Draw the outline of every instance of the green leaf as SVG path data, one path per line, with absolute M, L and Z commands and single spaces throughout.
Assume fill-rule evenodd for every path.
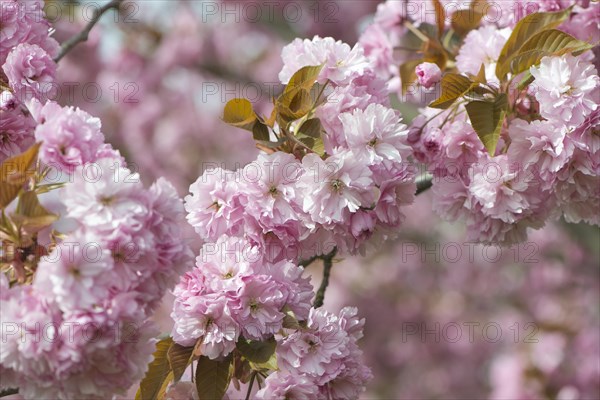
M 17 197 L 28 177 L 32 175 L 31 166 L 35 164 L 41 143 L 37 143 L 21 154 L 6 159 L 0 166 L 0 208 L 4 209 Z
M 510 71 L 510 62 L 513 56 L 517 54 L 526 41 L 541 31 L 554 28 L 561 24 L 571 13 L 572 7 L 557 12 L 535 13 L 531 14 L 518 21 L 511 35 L 501 51 L 496 68 L 496 74 L 499 79 L 504 79 Z
M 478 85 L 467 77 L 454 73 L 446 73 L 443 77 L 441 83 L 442 94 L 438 99 L 429 104 L 430 107 L 442 109 L 446 109 L 452 105 L 456 100 L 465 94 L 474 87 Z
M 276 346 L 276 342 L 274 338 L 270 338 L 269 340 L 265 341 L 248 341 L 242 338 L 237 342 L 237 348 L 244 357 L 250 361 L 256 363 L 264 363 L 268 361 L 274 353 Z
M 227 102 L 225 106 L 223 119 L 226 123 L 239 128 L 251 131 L 257 119 L 257 117 L 249 100 L 242 98 L 236 98 Z
M 174 342 L 169 349 L 167 354 L 170 367 L 173 373 L 173 378 L 175 382 L 178 382 L 183 374 L 187 368 L 191 363 L 193 358 L 194 346 L 188 347 L 182 346 Z
M 555 29 L 550 29 L 538 33 L 529 39 L 521 48 L 516 56 L 514 56 L 510 62 L 510 72 L 515 75 L 527 70 L 532 66 L 538 65 L 543 57 L 552 55 L 557 56 L 572 52 L 583 51 L 591 49 L 594 45 L 581 41 L 566 33 Z
M 313 138 L 317 138 L 321 137 L 322 127 L 320 120 L 317 118 L 312 118 L 307 120 L 302 124 L 298 130 L 300 134 L 308 136 Z
M 224 397 L 232 377 L 232 368 L 230 368 L 232 361 L 232 356 L 231 355 L 220 361 L 216 360 L 212 360 L 205 356 L 201 356 L 198 361 L 196 368 L 196 372 L 195 381 L 198 394 L 200 400 L 220 400 Z
M 480 101 L 474 101 L 470 102 L 465 106 L 473 127 L 490 155 L 494 155 L 506 114 L 508 102 L 506 94 L 500 94 L 494 102 Z
M 149 365 L 145 376 L 141 382 L 136 399 L 145 400 L 153 400 L 158 399 L 161 392 L 166 387 L 173 376 L 168 359 L 168 352 L 173 342 L 171 337 L 161 340 L 157 343 L 153 361 Z

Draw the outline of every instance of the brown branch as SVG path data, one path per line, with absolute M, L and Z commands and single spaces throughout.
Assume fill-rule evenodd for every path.
M 5 389 L 0 391 L 0 397 L 3 397 L 11 395 L 18 394 L 19 390 L 18 388 L 8 388 L 10 389 Z
M 426 176 L 416 180 L 418 181 L 416 183 L 417 189 L 415 195 L 418 195 L 426 191 L 432 187 L 432 182 L 433 178 L 430 176 Z
M 92 29 L 96 23 L 100 20 L 101 16 L 109 10 L 114 8 L 118 10 L 123 0 L 113 0 L 108 3 L 102 7 L 96 10 L 93 17 L 81 32 L 73 36 L 61 45 L 61 50 L 58 56 L 54 58 L 54 61 L 58 63 L 61 59 L 77 45 L 88 40 L 89 34 Z
M 329 283 L 330 274 L 333 263 L 333 259 L 338 251 L 336 247 L 332 252 L 322 257 L 324 266 L 323 279 L 319 288 L 316 294 L 315 299 L 313 305 L 314 308 L 318 308 L 322 306 L 324 302 L 325 293 Z

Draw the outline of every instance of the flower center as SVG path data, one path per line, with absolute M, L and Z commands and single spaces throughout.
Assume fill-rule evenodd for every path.
M 331 186 L 333 190 L 334 191 L 338 193 L 345 187 L 345 185 L 341 180 L 337 179 L 331 182 Z
M 98 198 L 98 200 L 102 205 L 107 206 L 111 205 L 114 201 L 114 198 L 110 196 L 102 196 Z

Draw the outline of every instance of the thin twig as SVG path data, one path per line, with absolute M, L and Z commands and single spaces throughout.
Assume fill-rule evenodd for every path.
M 319 259 L 322 257 L 319 255 L 311 257 L 310 258 L 299 261 L 298 265 L 301 267 L 306 267 L 308 266 L 318 259 Z
M 314 308 L 318 308 L 322 306 L 324 302 L 325 293 L 329 283 L 330 274 L 333 263 L 333 259 L 338 251 L 336 247 L 332 252 L 325 256 L 323 258 L 324 269 L 323 274 L 323 279 L 319 288 L 316 294 L 315 299 L 313 306 Z
M 0 392 L 0 397 L 3 397 L 11 395 L 18 394 L 19 390 L 18 388 L 8 388 L 10 389 L 5 389 L 1 391 Z
M 424 192 L 432 187 L 432 183 L 433 177 L 429 175 L 427 175 L 418 179 L 417 179 L 416 183 L 417 189 L 415 195 L 418 195 Z
M 69 52 L 79 43 L 87 41 L 90 32 L 96 23 L 100 20 L 101 16 L 109 10 L 114 8 L 118 9 L 123 0 L 113 0 L 108 3 L 102 7 L 96 10 L 93 17 L 88 23 L 83 30 L 66 41 L 61 45 L 61 50 L 58 56 L 53 60 L 57 63 Z
M 256 378 L 256 373 L 253 373 L 251 377 L 248 390 L 246 395 L 245 400 L 249 400 L 250 398 L 251 393 L 254 382 Z

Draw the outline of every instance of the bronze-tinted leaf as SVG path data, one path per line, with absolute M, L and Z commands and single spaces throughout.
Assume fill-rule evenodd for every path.
M 513 56 L 517 54 L 523 45 L 532 37 L 539 32 L 545 30 L 554 28 L 561 24 L 571 13 L 572 7 L 557 12 L 535 13 L 528 15 L 517 22 L 511 35 L 501 51 L 496 68 L 496 74 L 499 79 L 504 79 L 510 71 L 510 63 Z
M 311 118 L 302 123 L 302 124 L 298 131 L 302 134 L 311 137 L 316 138 L 321 137 L 322 127 L 320 120 L 317 118 Z
M 275 339 L 271 338 L 265 341 L 248 341 L 242 338 L 237 342 L 237 348 L 244 357 L 250 361 L 257 363 L 264 363 L 268 361 L 271 357 L 275 351 L 276 345 Z
M 200 357 L 196 366 L 195 381 L 198 394 L 200 400 L 220 400 L 224 397 L 232 377 L 232 356 L 230 355 L 223 360 L 212 360 L 205 356 Z
M 497 144 L 499 139 L 507 108 L 507 95 L 501 94 L 494 102 L 478 101 L 472 101 L 465 106 L 473 127 L 477 133 L 484 146 L 492 157 L 495 153 Z
M 454 73 L 446 73 L 443 77 L 441 83 L 441 88 L 442 94 L 438 99 L 432 102 L 429 106 L 434 108 L 445 109 L 449 107 L 459 98 L 464 95 L 477 84 L 465 76 Z
M 33 173 L 32 167 L 35 163 L 41 143 L 36 143 L 25 152 L 5 160 L 0 166 L 0 208 L 4 209 L 17 197 L 24 183 Z
M 522 46 L 517 55 L 514 56 L 510 62 L 510 72 L 515 75 L 527 70 L 532 66 L 538 65 L 543 57 L 552 55 L 557 56 L 573 52 L 584 51 L 592 48 L 594 46 L 586 42 L 581 41 L 562 31 L 554 29 L 549 29 L 538 33 L 532 37 Z
M 252 128 L 253 138 L 258 141 L 269 141 L 270 136 L 269 133 L 268 127 L 262 123 L 258 121 L 257 120 Z
M 223 120 L 230 125 L 238 127 L 242 129 L 249 130 L 251 131 L 257 118 L 257 116 L 254 111 L 251 103 L 246 99 L 240 98 L 236 98 L 227 102 L 225 106 Z
M 399 70 L 401 81 L 402 89 L 402 93 L 405 94 L 409 87 L 416 82 L 417 78 L 415 71 L 415 67 L 425 61 L 422 58 L 417 60 L 411 60 L 404 63 L 400 65 Z
M 319 74 L 324 66 L 319 64 L 318 66 L 306 66 L 297 71 L 290 79 L 284 90 L 284 94 L 287 93 L 297 91 L 301 89 L 310 90 L 313 86 L 317 79 Z
M 442 4 L 441 4 L 439 0 L 433 0 L 434 7 L 436 16 L 437 31 L 437 35 L 438 39 L 441 38 L 445 28 L 445 17 L 446 17 L 444 8 Z
M 153 400 L 158 399 L 159 394 L 164 390 L 169 381 L 173 377 L 170 365 L 168 359 L 168 350 L 174 342 L 171 337 L 161 340 L 157 343 L 153 361 L 149 365 L 145 376 L 140 383 L 140 387 L 136 395 L 136 399 L 145 400 Z
M 173 373 L 174 381 L 178 382 L 185 371 L 192 361 L 193 356 L 194 346 L 186 347 L 180 345 L 174 342 L 168 350 L 168 359 L 171 369 Z

